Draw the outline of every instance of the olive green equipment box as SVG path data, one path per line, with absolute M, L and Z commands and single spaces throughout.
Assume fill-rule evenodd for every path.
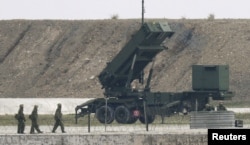
M 196 91 L 203 90 L 212 90 L 225 91 L 229 89 L 229 66 L 227 65 L 209 65 L 205 66 L 201 65 L 193 65 L 192 70 L 192 86 L 193 90 L 198 90 Z

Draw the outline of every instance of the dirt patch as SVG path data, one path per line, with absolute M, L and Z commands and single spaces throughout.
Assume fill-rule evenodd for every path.
M 12 20 L 8 21 L 0 21 L 0 97 L 81 97 L 85 98 L 94 97 L 103 97 L 103 91 L 97 77 L 108 61 L 112 59 L 140 26 L 140 20 L 106 20 L 66 21 L 46 20 L 40 21 L 36 20 L 32 21 L 28 20 Z M 230 89 L 236 92 L 237 96 L 233 99 L 249 100 L 249 90 L 246 86 L 250 85 L 250 81 L 249 77 L 250 67 L 248 61 L 250 54 L 248 47 L 250 44 L 250 20 L 167 20 L 175 33 L 171 39 L 163 42 L 169 49 L 159 54 L 155 64 L 155 70 L 152 82 L 152 91 L 170 91 L 177 92 L 191 90 L 191 64 L 230 64 Z

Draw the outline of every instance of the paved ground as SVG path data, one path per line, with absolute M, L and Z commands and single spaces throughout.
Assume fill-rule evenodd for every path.
M 91 133 L 117 133 L 146 133 L 146 126 L 142 125 L 138 125 L 134 126 L 131 125 L 127 126 L 121 125 L 123 126 L 99 126 L 91 127 L 90 130 Z M 200 133 L 204 134 L 207 133 L 207 129 L 189 129 L 189 126 L 187 125 L 174 125 L 176 126 L 170 125 L 157 125 L 152 126 L 149 126 L 148 130 L 150 130 L 147 132 L 154 133 Z M 88 127 L 65 127 L 67 134 L 86 133 L 88 133 Z M 0 134 L 16 134 L 17 127 L 15 126 L 0 126 Z M 40 129 L 44 131 L 45 134 L 51 134 L 52 126 L 41 126 Z M 29 132 L 30 126 L 26 126 L 25 134 L 29 134 Z M 56 132 L 56 134 L 62 134 L 60 128 L 58 128 Z
M 93 134 L 106 134 L 110 133 L 123 134 L 128 134 L 132 133 L 137 134 L 145 133 L 162 134 L 207 134 L 207 129 L 190 129 L 189 125 L 173 125 L 163 124 L 159 124 L 157 125 L 149 125 L 148 129 L 148 133 L 146 130 L 146 126 L 144 125 L 131 125 L 111 126 L 95 126 L 90 128 L 90 133 Z M 88 131 L 88 127 L 67 127 L 66 125 L 65 129 L 67 133 L 65 134 L 89 134 Z M 15 126 L 0 126 L 0 134 L 16 134 L 17 127 Z M 42 134 L 62 134 L 60 128 L 56 129 L 56 133 L 51 133 L 52 127 L 53 126 L 41 126 L 40 129 L 45 132 Z M 30 126 L 26 126 L 25 134 L 29 134 Z M 244 124 L 244 128 L 250 128 L 250 124 Z

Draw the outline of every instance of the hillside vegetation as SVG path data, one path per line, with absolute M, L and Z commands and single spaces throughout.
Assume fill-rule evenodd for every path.
M 90 20 L 79 21 L 39 20 L 9 20 L 0 22 L 0 97 L 103 97 L 103 91 L 97 77 L 105 66 L 119 51 L 126 42 L 130 39 L 131 35 L 139 29 L 140 25 L 140 20 Z M 237 92 L 233 100 L 250 100 L 249 94 L 250 92 L 250 67 L 249 63 L 250 59 L 250 20 L 232 20 L 228 19 L 216 20 L 184 20 L 146 20 L 149 21 L 168 21 L 171 27 L 175 33 L 171 39 L 163 42 L 169 49 L 160 53 L 157 57 L 154 74 L 152 81 L 152 91 L 166 91 L 177 92 L 191 90 L 191 65 L 196 64 L 228 64 L 230 67 L 230 90 Z

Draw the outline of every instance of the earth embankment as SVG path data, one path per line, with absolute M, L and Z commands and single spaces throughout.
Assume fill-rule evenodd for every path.
M 82 21 L 38 20 L 9 20 L 0 22 L 0 97 L 84 97 L 88 98 L 97 97 L 103 97 L 103 91 L 97 77 L 108 61 L 110 61 L 130 38 L 134 32 L 138 30 L 140 26 L 140 20 L 86 20 Z M 191 90 L 191 65 L 196 64 L 228 64 L 230 67 L 230 90 L 237 92 L 234 100 L 249 100 L 249 89 L 250 81 L 249 77 L 250 67 L 248 63 L 250 60 L 250 49 L 248 49 L 250 42 L 250 20 L 182 20 L 167 20 L 175 33 L 171 39 L 163 42 L 169 49 L 160 53 L 157 57 L 155 64 L 155 69 L 152 81 L 152 91 L 166 91 L 177 92 Z

